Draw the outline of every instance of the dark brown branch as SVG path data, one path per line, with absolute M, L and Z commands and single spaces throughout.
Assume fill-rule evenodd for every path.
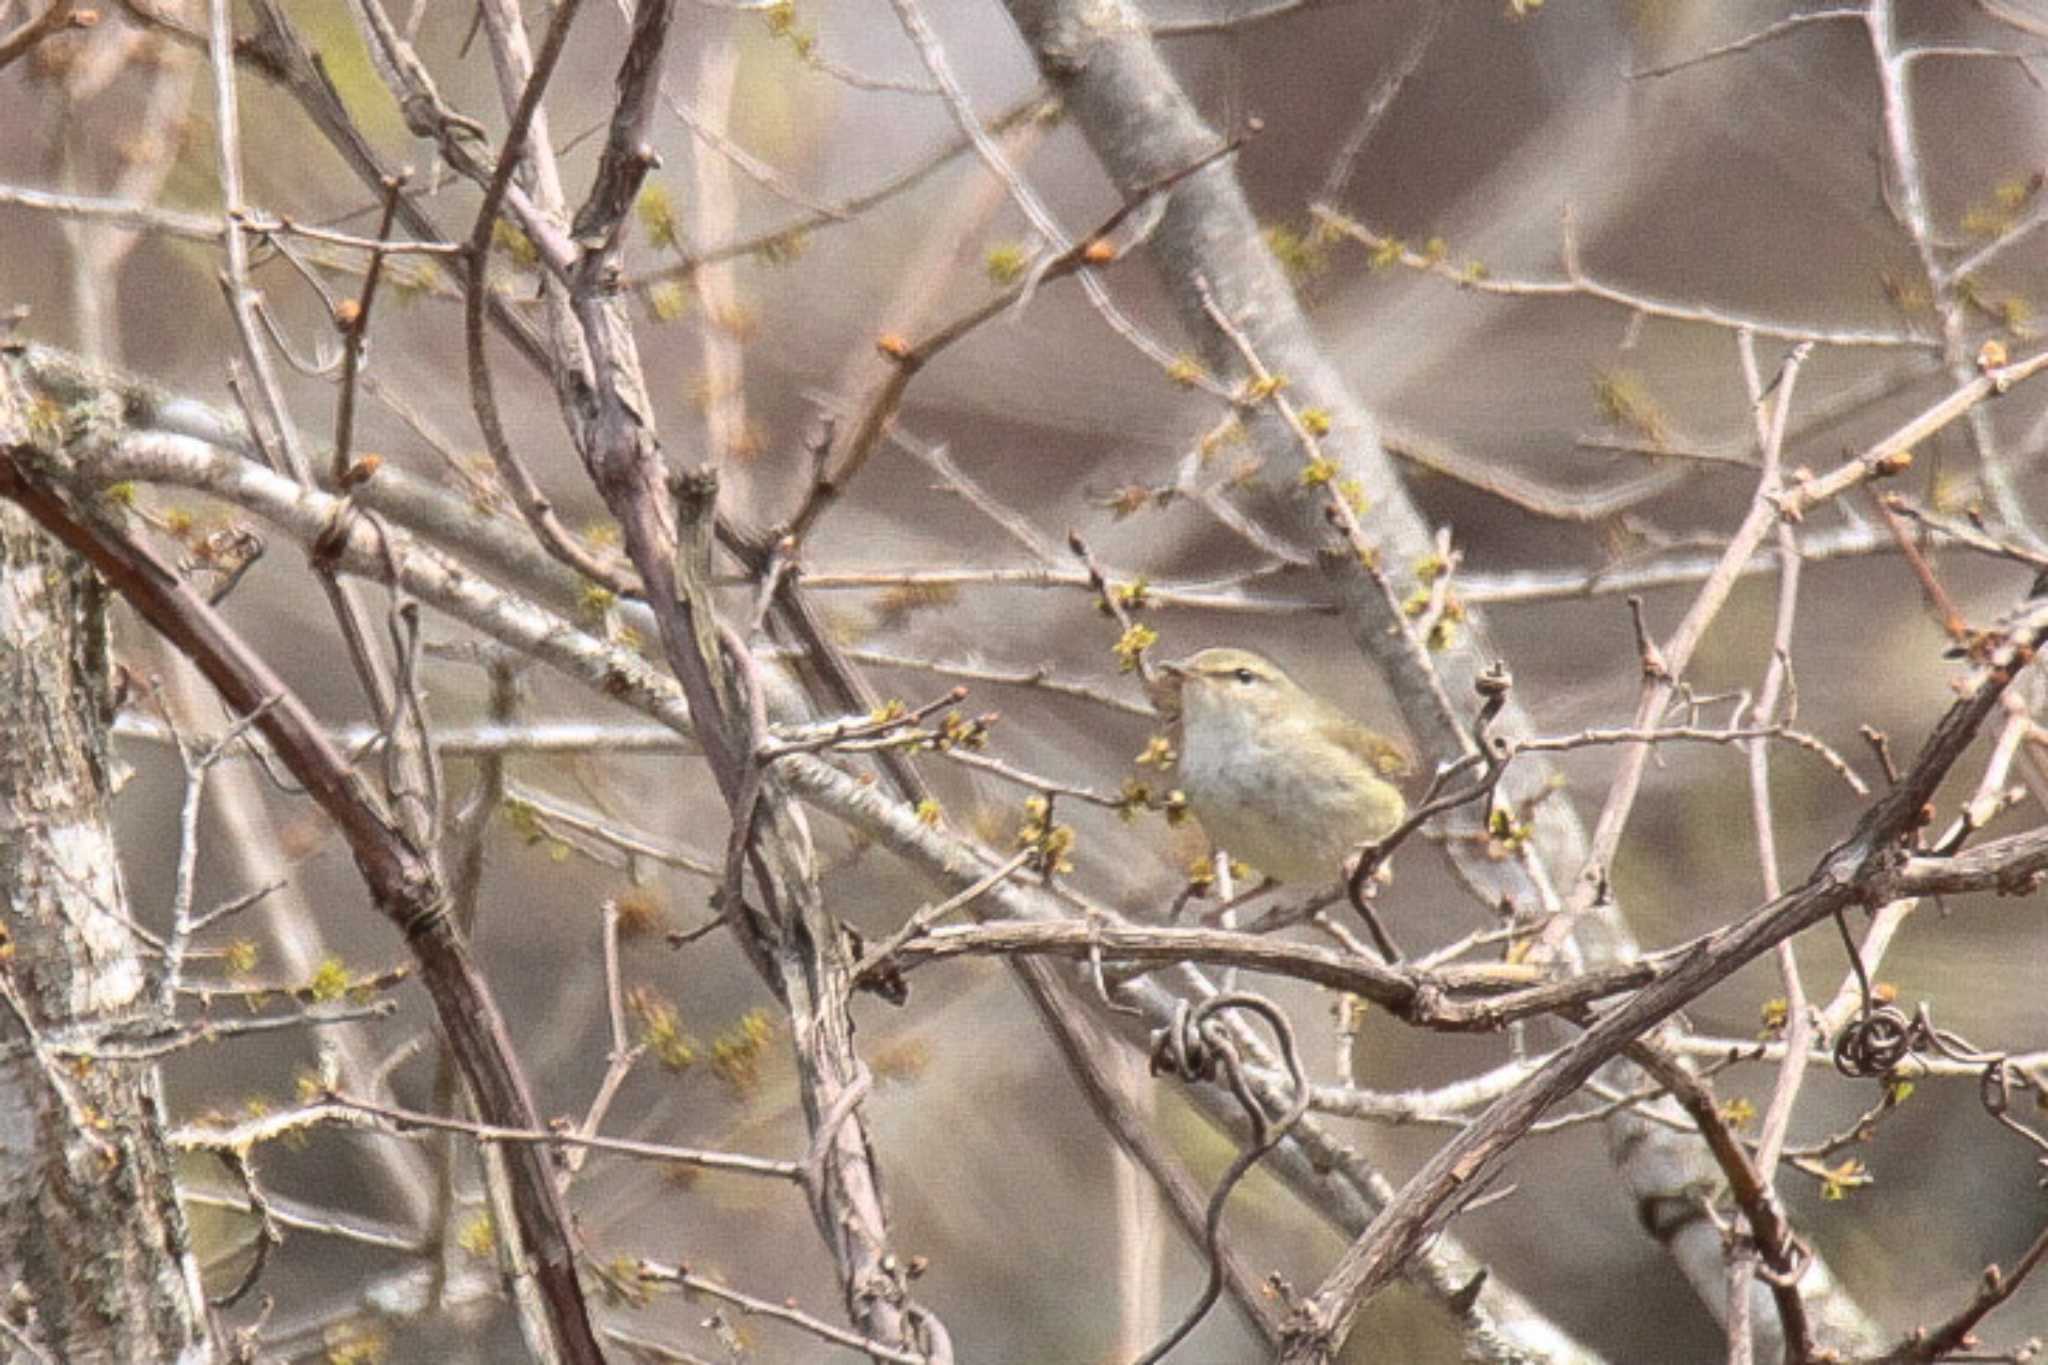
M 1995 1265 L 1987 1266 L 1980 1285 L 1970 1302 L 1949 1319 L 1933 1329 L 1916 1329 L 1908 1338 L 1872 1365 L 1926 1365 L 1955 1357 L 1955 1353 L 1971 1347 L 1975 1325 L 2011 1297 L 2048 1255 L 2048 1228 L 2036 1238 L 2009 1275 Z
M 1809 1361 L 1814 1348 L 1810 1322 L 1796 1284 L 1811 1258 L 1811 1251 L 1799 1241 L 1770 1182 L 1759 1172 L 1748 1151 L 1723 1118 L 1707 1083 L 1659 1047 L 1640 1043 L 1629 1048 L 1627 1055 L 1671 1093 L 1694 1121 L 1730 1188 L 1769 1274 L 1762 1276 L 1770 1287 L 1787 1344 L 1787 1360 Z
M 1670 974 L 1599 1018 L 1588 1031 L 1487 1111 L 1477 1123 L 1439 1150 L 1351 1246 L 1300 1315 L 1285 1362 L 1325 1361 L 1344 1339 L 1359 1305 L 1398 1274 L 1405 1262 L 1471 1198 L 1523 1134 L 1551 1105 L 1580 1088 L 1597 1070 L 1693 999 L 1775 945 L 1851 906 L 1883 901 L 1901 856 L 1899 842 L 1920 825 L 1924 806 L 2048 631 L 2048 609 L 2037 610 L 1968 695 L 1953 704 L 1902 781 L 1870 807 L 1849 836 L 1823 856 L 1803 886 L 1765 905 L 1739 923 L 1709 935 Z
M 447 912 L 446 894 L 431 858 L 404 838 L 305 706 L 226 623 L 158 558 L 98 515 L 77 508 L 36 470 L 43 454 L 26 445 L 0 449 L 0 496 L 15 502 L 94 568 L 149 624 L 192 661 L 235 714 L 250 716 L 266 741 L 346 840 L 377 908 L 404 936 L 483 1120 L 512 1128 L 536 1128 L 541 1124 L 495 1000 Z M 522 1233 L 563 1361 L 602 1361 L 576 1274 L 567 1214 L 543 1154 L 519 1149 L 507 1155 Z
M 1408 1023 L 1446 1031 L 1495 1031 L 1519 1019 L 1577 1009 L 1655 981 L 1669 967 L 1646 961 L 1548 983 L 1539 968 L 1508 964 L 1453 966 L 1425 971 L 1397 968 L 1328 947 L 1227 930 L 1098 922 L 1060 921 L 1052 922 L 1004 922 L 934 928 L 860 964 L 859 981 L 878 980 L 891 966 L 904 971 L 922 962 L 977 955 L 1056 956 L 1116 964 L 1205 964 L 1280 975 L 1361 996 Z

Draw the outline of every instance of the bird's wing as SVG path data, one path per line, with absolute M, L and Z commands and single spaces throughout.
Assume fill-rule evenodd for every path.
M 1395 779 L 1411 776 L 1417 768 L 1411 751 L 1400 742 L 1372 731 L 1333 710 L 1317 719 L 1320 737 L 1363 758 L 1382 778 Z

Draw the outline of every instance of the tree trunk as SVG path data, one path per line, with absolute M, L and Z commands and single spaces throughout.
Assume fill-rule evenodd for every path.
M 208 1361 L 215 1358 L 202 1291 L 175 1193 L 154 1066 L 107 1059 L 79 1050 L 80 1040 L 147 1013 L 152 1004 L 110 829 L 106 598 L 88 571 L 11 505 L 0 503 L 0 906 L 0 1232 L 0 1284 L 13 1287 L 0 1326 L 11 1348 L 28 1345 L 34 1358 L 70 1361 Z

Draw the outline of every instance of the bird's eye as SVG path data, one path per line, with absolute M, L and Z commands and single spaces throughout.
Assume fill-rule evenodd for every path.
M 1234 671 L 1234 676 L 1240 683 L 1248 685 L 1255 681 L 1256 675 L 1250 668 L 1240 667 Z

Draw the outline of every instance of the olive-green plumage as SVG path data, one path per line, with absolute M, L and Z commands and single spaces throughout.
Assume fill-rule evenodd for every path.
M 1394 781 L 1412 769 L 1406 753 L 1396 742 L 1368 729 L 1300 687 L 1272 662 L 1250 651 L 1214 647 L 1166 667 L 1170 688 L 1176 691 L 1180 731 L 1179 782 L 1210 840 L 1269 875 L 1285 882 L 1328 883 L 1339 879 L 1346 856 L 1360 843 L 1385 837 L 1406 817 L 1406 801 Z

